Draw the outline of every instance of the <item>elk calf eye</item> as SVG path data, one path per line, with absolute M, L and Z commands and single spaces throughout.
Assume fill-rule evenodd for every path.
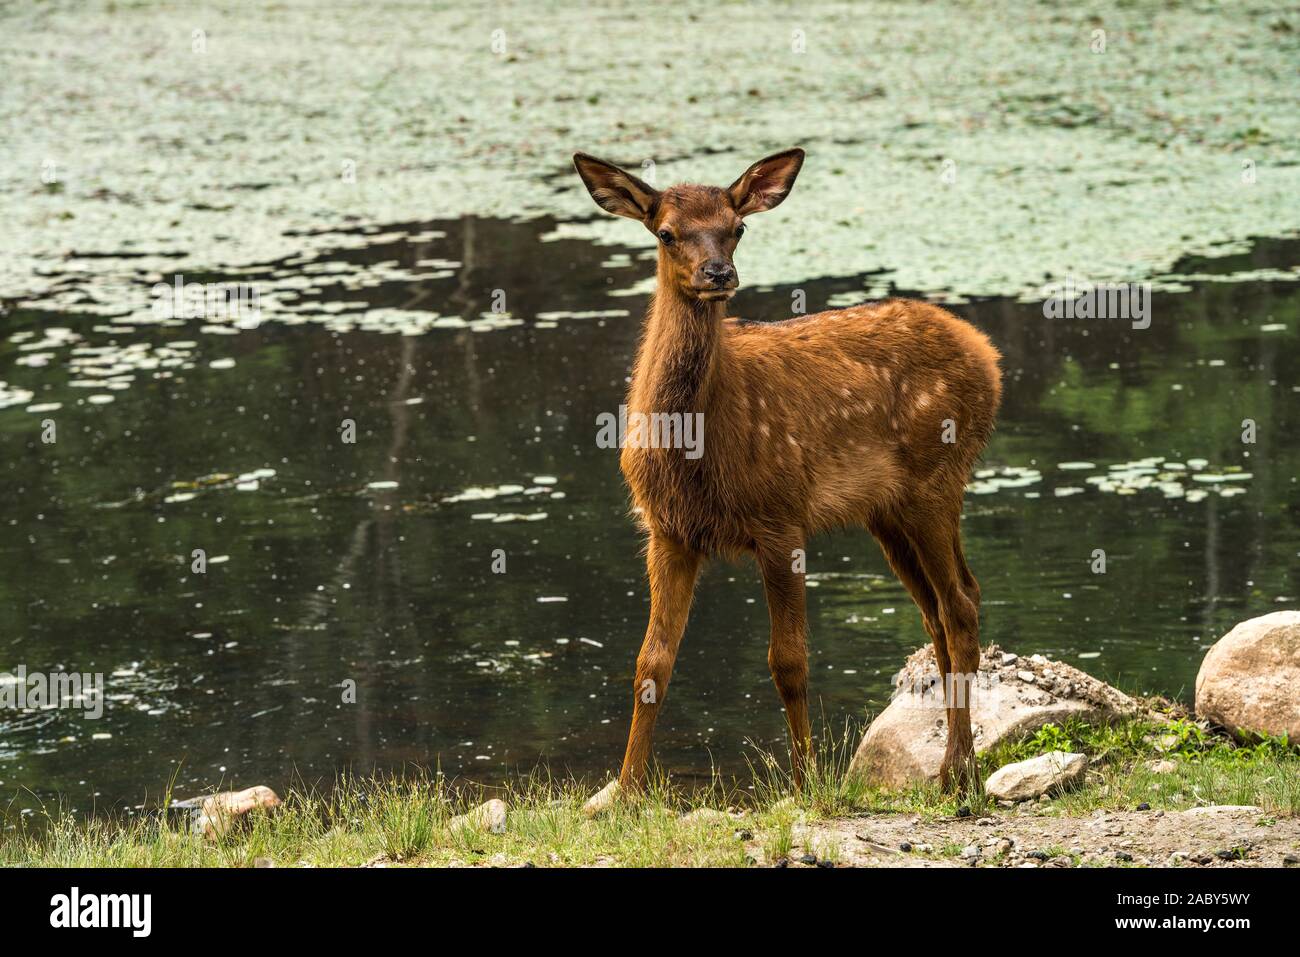
M 738 225 L 735 232 L 735 235 L 737 239 L 744 235 L 746 228 L 743 223 Z
M 664 245 L 671 245 L 673 242 L 673 235 L 667 230 L 660 230 L 657 235 Z

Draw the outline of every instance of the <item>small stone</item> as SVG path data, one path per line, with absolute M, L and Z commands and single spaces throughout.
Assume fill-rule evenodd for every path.
M 1229 849 L 1215 851 L 1215 856 L 1221 860 L 1227 861 L 1238 860 L 1244 860 L 1247 856 L 1247 851 L 1243 848 Z
M 1027 760 L 1005 765 L 990 775 L 985 785 L 986 792 L 996 798 L 1011 800 L 1024 800 L 1060 791 L 1079 781 L 1088 769 L 1087 755 L 1057 751 L 1052 751 Z
M 1032 684 L 1036 682 L 1036 677 L 1033 672 L 1026 670 L 1019 670 L 1017 673 L 1017 677 L 1023 682 Z
M 1150 810 L 1150 803 L 1144 802 L 1137 805 L 1136 810 L 1139 811 L 1146 811 Z
M 473 830 L 484 831 L 495 834 L 505 834 L 507 825 L 507 806 L 501 799 L 492 799 L 466 813 L 452 818 L 448 825 L 451 831 Z
M 834 861 L 824 859 L 817 861 L 818 868 L 823 868 L 830 869 L 835 867 Z
M 806 865 L 816 865 L 818 860 L 815 854 L 805 853 L 799 857 L 799 862 Z
M 1286 853 L 1282 859 L 1285 866 L 1293 866 L 1300 865 L 1300 854 L 1292 853 Z
M 1168 759 L 1162 759 L 1149 762 L 1147 766 L 1150 771 L 1159 774 L 1168 774 L 1177 772 L 1178 765 L 1175 761 Z
M 788 868 L 790 864 L 790 860 L 786 857 L 782 857 L 777 860 L 774 866 L 777 868 Z
M 1008 666 L 1014 664 L 1019 660 L 1019 656 L 1017 654 L 1008 652 L 1001 655 L 1000 663 L 1004 666 Z
M 958 818 L 964 818 L 972 816 L 971 808 L 963 805 L 958 808 L 955 816 Z
M 931 853 L 933 850 L 933 846 L 927 843 L 918 843 L 913 846 L 913 850 L 918 853 Z
M 904 841 L 899 846 L 900 850 L 905 853 L 911 852 L 913 849 L 913 845 L 908 842 Z
M 1050 858 L 1046 852 L 1039 850 L 1028 852 L 1028 857 L 1032 858 L 1039 861 L 1045 861 Z
M 1123 851 L 1117 851 L 1115 854 L 1115 859 L 1124 862 L 1129 862 L 1133 861 L 1133 857 L 1130 853 Z
M 961 852 L 961 857 L 964 859 L 974 859 L 980 857 L 981 851 L 977 845 L 971 844 L 963 848 Z
M 240 823 L 254 810 L 272 811 L 283 803 L 270 787 L 258 785 L 238 792 L 225 792 L 212 795 L 202 800 L 194 826 L 195 830 L 211 840 L 215 840 L 226 834 L 235 824 Z
M 1010 839 L 1004 837 L 999 840 L 995 847 L 996 855 L 1005 856 L 1010 853 L 1014 846 L 1014 842 Z
M 254 868 L 275 868 L 275 863 L 271 858 L 263 857 L 259 857 L 254 859 Z
M 753 833 L 750 831 L 745 829 L 741 829 L 736 831 L 734 835 L 737 840 L 742 841 L 749 841 L 753 840 Z

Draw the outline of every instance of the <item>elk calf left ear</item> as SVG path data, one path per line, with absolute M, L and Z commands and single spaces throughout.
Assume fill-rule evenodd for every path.
M 614 165 L 580 152 L 574 154 L 574 164 L 594 201 L 602 208 L 611 213 L 640 221 L 645 223 L 659 192 L 638 178 Z
M 805 154 L 801 148 L 794 148 L 767 157 L 755 163 L 729 187 L 728 192 L 738 215 L 743 216 L 772 209 L 779 205 L 789 193 L 801 168 Z

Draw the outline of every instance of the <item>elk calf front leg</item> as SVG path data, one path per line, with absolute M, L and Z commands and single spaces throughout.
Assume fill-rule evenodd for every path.
M 768 661 L 772 677 L 784 706 L 790 735 L 793 783 L 796 789 L 802 788 L 809 759 L 811 740 L 807 698 L 808 671 L 807 654 L 807 632 L 804 575 L 794 570 L 795 550 L 802 548 L 802 538 L 791 537 L 787 542 L 759 549 L 757 554 L 771 621 L 771 632 Z
M 635 790 L 643 784 L 651 749 L 652 731 L 667 690 L 678 649 L 683 636 L 701 560 L 699 555 L 661 536 L 652 536 L 647 551 L 647 568 L 651 594 L 650 622 L 637 660 L 632 725 L 619 779 L 619 788 L 624 791 Z

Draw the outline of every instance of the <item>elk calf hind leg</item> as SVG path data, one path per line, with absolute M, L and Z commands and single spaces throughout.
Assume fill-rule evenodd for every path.
M 948 736 L 946 751 L 940 769 L 940 778 L 945 790 L 954 791 L 972 786 L 976 776 L 973 736 L 970 718 L 971 696 L 975 689 L 980 658 L 978 610 L 978 587 L 966 566 L 961 550 L 958 519 L 949 523 L 919 523 L 909 530 L 913 549 L 937 599 L 939 617 L 947 652 L 947 666 L 943 674 Z

